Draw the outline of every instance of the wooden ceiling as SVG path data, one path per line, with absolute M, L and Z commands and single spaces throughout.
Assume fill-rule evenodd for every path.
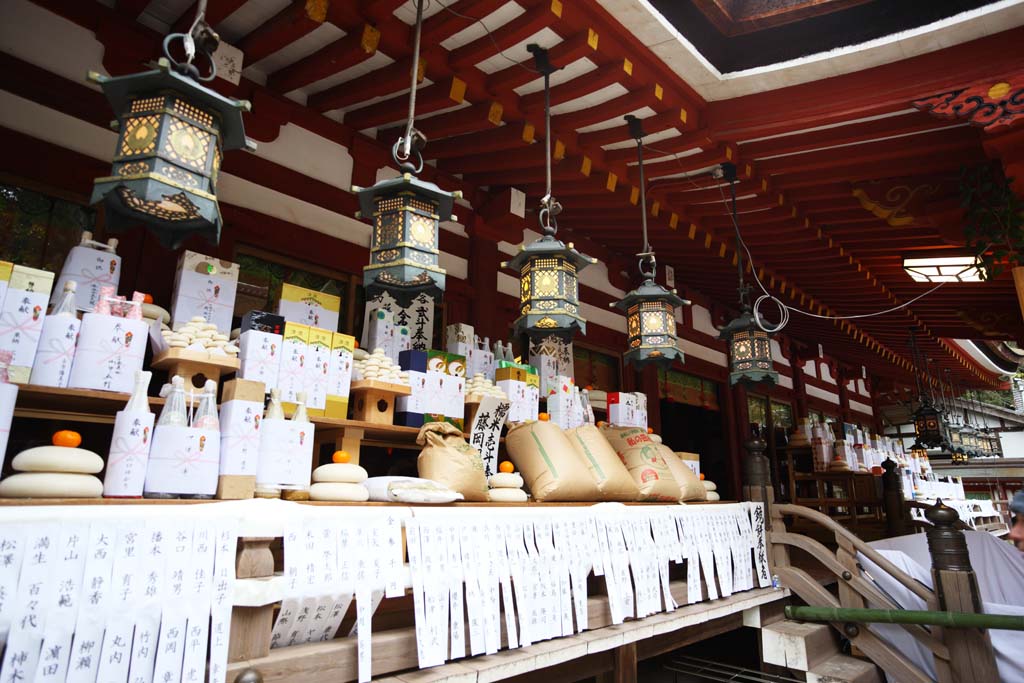
M 639 244 L 636 151 L 621 117 L 631 113 L 645 120 L 650 235 L 661 263 L 674 266 L 677 285 L 698 291 L 723 306 L 733 306 L 736 284 L 734 234 L 723 198 L 728 189 L 703 172 L 727 160 L 738 164 L 739 222 L 762 282 L 790 305 L 820 315 L 855 316 L 904 304 L 928 290 L 902 272 L 902 256 L 909 251 L 963 251 L 956 185 L 961 166 L 987 163 L 980 130 L 962 122 L 942 120 L 911 108 L 911 101 L 1012 68 L 1024 29 L 844 76 L 726 101 L 705 102 L 681 75 L 672 72 L 596 0 L 430 0 L 423 32 L 423 80 L 417 100 L 418 126 L 430 139 L 425 151 L 430 178 L 447 189 L 461 188 L 475 208 L 508 185 L 527 192 L 527 207 L 535 207 L 543 191 L 543 104 L 540 79 L 524 46 L 532 41 L 550 49 L 552 63 L 565 68 L 553 76 L 554 193 L 565 206 L 560 235 L 608 256 L 611 272 L 631 271 Z M 242 81 L 236 88 L 218 80 L 218 88 L 255 101 L 246 126 L 258 137 L 273 109 L 274 130 L 289 116 L 323 116 L 346 134 L 375 138 L 390 148 L 406 115 L 414 9 L 408 0 L 210 0 L 207 19 L 246 55 Z M 876 375 L 908 381 L 907 328 L 922 328 L 926 354 L 955 370 L 963 382 L 980 385 L 996 381 L 944 338 L 1024 338 L 1011 281 L 1005 275 L 994 282 L 949 285 L 900 311 L 879 317 L 834 322 L 795 314 L 786 332 L 813 347 L 820 343 L 853 366 L 865 365 Z M 187 30 L 195 6 L 183 0 L 117 0 L 113 8 L 86 0 L 37 0 L 39 4 L 122 39 L 109 23 Z M 903 185 L 913 196 L 895 225 L 884 216 L 885 193 Z

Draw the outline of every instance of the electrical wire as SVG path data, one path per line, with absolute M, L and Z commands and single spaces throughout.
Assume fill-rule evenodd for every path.
M 527 66 L 523 63 L 511 58 L 502 51 L 491 31 L 486 25 L 481 18 L 472 17 L 458 12 L 439 0 L 427 0 L 428 6 L 435 1 L 446 11 L 457 17 L 477 23 L 482 27 L 497 51 L 497 54 L 507 61 L 531 73 L 540 75 L 540 72 Z

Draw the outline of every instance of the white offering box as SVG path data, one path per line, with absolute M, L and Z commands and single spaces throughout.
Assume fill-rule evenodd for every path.
M 645 400 L 643 404 L 645 409 L 641 409 L 641 401 L 638 394 L 630 392 L 610 392 L 607 399 L 608 421 L 617 426 L 622 426 L 646 428 L 647 424 L 646 417 Z
M 30 384 L 63 388 L 68 386 L 69 379 L 81 322 L 77 317 L 69 315 L 52 315 L 45 318 L 41 332 L 39 345 L 30 377 Z
M 343 418 L 347 417 L 347 406 L 353 370 L 353 363 L 354 337 L 335 332 L 332 336 L 332 347 L 330 353 L 327 396 L 326 416 L 330 417 Z
M 488 349 L 488 340 L 481 341 L 477 336 L 467 359 L 467 377 L 472 377 L 477 374 L 481 374 L 492 381 L 494 380 L 494 373 L 496 365 L 493 352 Z
M 331 347 L 333 339 L 333 332 L 316 328 L 310 328 L 309 342 L 307 347 L 305 391 L 307 397 L 306 406 L 315 415 L 323 415 L 327 399 L 330 371 Z
M 398 354 L 404 351 L 413 349 L 411 333 L 409 328 L 404 326 L 400 326 L 395 329 L 394 344 L 394 356 L 393 361 L 397 362 Z
M 371 352 L 379 348 L 383 350 L 386 356 L 390 358 L 393 362 L 398 363 L 398 353 L 395 349 L 395 326 L 392 313 L 386 309 L 380 308 L 372 310 L 369 317 L 366 351 Z
M 478 352 L 475 342 L 476 337 L 473 326 L 461 323 L 447 325 L 446 331 L 446 343 L 445 350 L 449 353 L 463 356 L 466 360 L 467 377 L 471 377 L 480 370 L 476 369 L 477 361 L 475 357 Z
M 314 427 L 312 423 L 273 418 L 261 420 L 260 452 L 256 483 L 258 487 L 264 487 L 305 490 L 310 488 L 313 453 Z
M 93 311 L 99 299 L 100 287 L 111 286 L 118 291 L 121 266 L 121 257 L 109 250 L 82 245 L 78 245 L 71 248 L 64 262 L 60 275 L 56 281 L 50 301 L 52 306 L 63 293 L 65 282 L 74 281 L 78 284 L 75 293 L 75 306 L 80 311 Z
M 13 355 L 8 372 L 10 382 L 28 384 L 39 341 L 54 276 L 50 272 L 14 265 L 12 270 L 8 289 L 0 311 L 0 350 L 10 350 Z
M 414 370 L 407 371 L 409 378 L 411 394 L 404 396 L 396 396 L 396 412 L 399 413 L 423 414 L 429 412 L 425 407 L 428 403 L 427 377 L 428 373 Z
M 511 378 L 507 379 L 499 379 L 495 384 L 504 391 L 510 402 L 510 407 L 506 420 L 511 423 L 522 422 L 531 419 L 531 413 L 527 391 L 527 387 L 526 382 L 516 378 Z
M 178 425 L 159 425 L 154 428 L 154 435 L 146 474 L 144 490 L 148 493 L 159 493 L 193 495 L 212 495 L 216 493 L 220 463 L 220 431 L 213 429 L 202 429 Z
M 72 388 L 94 389 L 128 393 L 133 391 L 135 372 L 142 369 L 149 328 L 145 320 L 134 320 L 94 313 L 86 313 L 83 317 L 68 386 Z
M 560 384 L 559 371 L 559 364 L 555 357 L 548 355 L 535 355 L 530 357 L 530 365 L 536 369 L 539 376 L 541 396 L 548 397 L 558 393 Z
M 0 382 L 0 470 L 5 463 L 6 449 L 9 437 L 18 391 L 18 385 Z
M 221 455 L 219 469 L 220 475 L 241 475 L 256 476 L 259 464 L 261 432 L 260 427 L 263 420 L 263 402 L 236 398 L 223 403 L 220 410 L 221 442 Z
M 239 378 L 264 383 L 267 392 L 278 386 L 278 376 L 283 350 L 283 335 L 256 330 L 248 330 L 241 334 L 239 339 L 240 361 Z
M 438 415 L 442 416 L 446 415 L 446 385 L 452 378 L 443 371 L 427 370 L 425 374 L 425 392 L 423 402 L 423 414 Z M 412 375 L 409 376 L 411 381 Z
M 231 326 L 239 274 L 239 265 L 186 250 L 180 256 L 175 279 L 171 310 L 171 325 L 174 330 L 187 323 L 195 316 L 217 325 L 218 330 L 225 331 L 230 330 Z
M 305 391 L 306 373 L 306 364 L 309 360 L 310 352 L 308 345 L 310 328 L 304 325 L 288 322 L 285 326 L 285 332 L 283 342 L 283 350 L 277 383 L 280 390 L 282 402 L 293 404 L 297 401 L 297 393 Z
M 155 416 L 152 412 L 136 411 L 129 412 L 121 410 L 116 415 L 110 449 L 105 472 L 103 493 L 104 497 L 142 497 L 153 439 Z
M 448 375 L 445 379 L 443 388 L 444 408 L 443 413 L 445 417 L 461 420 L 464 419 L 465 409 L 465 378 L 460 376 Z

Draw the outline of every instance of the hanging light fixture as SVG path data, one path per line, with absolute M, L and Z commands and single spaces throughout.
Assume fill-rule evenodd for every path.
M 224 152 L 240 148 L 255 149 L 255 144 L 246 139 L 241 112 L 251 108 L 247 101 L 228 98 L 203 85 L 216 77 L 216 65 L 212 57 L 220 38 L 204 20 L 206 0 L 200 0 L 190 32 L 169 34 L 163 41 L 163 53 L 154 70 L 112 78 L 90 71 L 87 78 L 101 86 L 117 117 L 118 137 L 110 176 L 95 178 L 90 203 L 104 202 L 106 227 L 119 232 L 142 224 L 156 234 L 162 244 L 173 249 L 191 234 L 200 234 L 215 243 L 219 242 L 221 220 L 216 194 L 216 184 Z M 171 43 L 181 40 L 186 60 L 179 62 L 170 55 Z M 208 64 L 208 73 L 203 74 L 195 63 L 198 55 Z
M 948 426 L 948 407 L 945 400 L 945 395 L 942 389 L 942 383 L 932 373 L 932 358 L 926 356 L 925 361 L 926 380 L 928 388 L 928 392 L 939 415 L 939 428 L 941 435 L 940 443 L 937 445 L 941 450 L 949 452 L 950 447 L 949 433 Z
M 407 307 L 422 293 L 439 300 L 445 289 L 446 272 L 439 264 L 439 233 L 441 220 L 456 220 L 452 213 L 455 199 L 462 197 L 461 192 L 446 192 L 433 183 L 423 181 L 415 176 L 423 170 L 422 150 L 426 142 L 425 136 L 414 128 L 416 95 L 419 70 L 420 44 L 423 19 L 423 0 L 417 0 L 417 16 L 415 26 L 408 113 L 404 135 L 393 145 L 392 156 L 401 173 L 398 177 L 381 181 L 368 188 L 353 186 L 352 191 L 357 194 L 360 208 L 357 217 L 371 220 L 373 225 L 370 249 L 370 264 L 364 267 L 364 286 L 368 300 L 383 293 L 389 293 L 401 307 Z
M 729 162 L 722 164 L 723 178 L 730 183 L 732 219 L 736 234 L 736 242 L 739 302 L 741 310 L 740 315 L 722 328 L 718 338 L 727 342 L 729 348 L 730 368 L 730 384 L 764 382 L 771 384 L 778 384 L 778 374 L 773 368 L 770 335 L 757 323 L 749 301 L 749 286 L 745 285 L 744 276 L 743 243 L 739 230 L 736 206 L 736 166 Z
M 958 445 L 962 445 L 962 439 L 960 435 L 960 426 L 956 413 L 954 388 L 951 371 L 948 367 L 944 369 L 945 381 L 942 385 L 944 424 L 950 451 L 953 452 Z
M 926 447 L 936 447 L 942 444 L 943 438 L 940 421 L 941 416 L 939 411 L 933 404 L 930 390 L 926 391 L 925 386 L 926 382 L 922 376 L 923 371 L 916 342 L 916 332 L 915 328 L 910 328 L 910 341 L 915 378 L 917 386 L 919 407 L 912 414 L 918 441 Z
M 637 370 L 651 363 L 662 368 L 668 368 L 674 360 L 684 361 L 683 353 L 677 346 L 675 308 L 691 303 L 679 297 L 675 289 L 669 290 L 656 283 L 656 255 L 648 240 L 646 193 L 643 159 L 643 133 L 641 121 L 630 114 L 626 118 L 632 137 L 636 140 L 638 156 L 642 237 L 642 249 L 639 255 L 639 271 L 643 279 L 642 284 L 630 292 L 621 300 L 610 305 L 626 313 L 627 322 L 627 349 L 622 359 Z
M 577 251 L 572 243 L 566 244 L 557 239 L 557 218 L 563 207 L 555 200 L 552 190 L 550 76 L 555 70 L 549 61 L 547 50 L 536 44 L 531 44 L 526 47 L 533 54 L 537 71 L 543 75 L 545 99 L 545 137 L 546 193 L 541 200 L 539 219 L 543 236 L 530 244 L 522 247 L 514 257 L 500 265 L 520 271 L 520 314 L 514 323 L 515 335 L 526 334 L 535 345 L 550 341 L 558 346 L 569 344 L 577 331 L 585 334 L 586 322 L 579 312 L 578 271 L 598 261 Z

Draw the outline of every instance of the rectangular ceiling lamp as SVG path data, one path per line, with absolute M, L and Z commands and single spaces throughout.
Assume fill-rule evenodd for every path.
M 976 256 L 946 256 L 942 257 L 912 258 L 904 258 L 903 267 L 913 280 L 920 282 L 938 283 L 943 282 L 979 282 L 984 280 L 986 275 L 984 267 L 980 258 Z

